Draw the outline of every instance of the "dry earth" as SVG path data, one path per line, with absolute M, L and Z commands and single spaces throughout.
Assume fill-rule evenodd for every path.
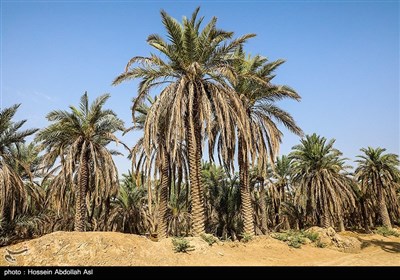
M 340 242 L 348 240 L 355 240 L 359 244 L 350 250 L 346 250 L 333 245 L 326 248 L 318 248 L 311 244 L 304 245 L 299 249 L 289 247 L 286 243 L 266 236 L 256 237 L 248 243 L 232 242 L 220 242 L 210 247 L 202 238 L 188 238 L 191 244 L 195 246 L 195 250 L 188 253 L 175 253 L 170 238 L 158 242 L 154 242 L 142 236 L 110 232 L 88 232 L 84 233 L 72 232 L 55 232 L 39 238 L 0 248 L 0 266 L 140 266 L 400 266 L 400 237 L 385 237 L 374 234 L 357 234 L 353 232 L 345 232 L 335 236 Z M 15 262 L 5 257 L 8 253 L 7 249 L 14 252 L 23 249 L 28 249 L 23 253 L 14 256 Z

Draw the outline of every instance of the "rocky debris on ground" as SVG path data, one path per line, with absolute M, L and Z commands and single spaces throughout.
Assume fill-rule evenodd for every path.
M 349 236 L 344 236 L 339 234 L 331 227 L 327 228 L 323 228 L 314 226 L 308 229 L 307 232 L 318 233 L 319 237 L 319 242 L 325 245 L 326 247 L 349 253 L 358 253 L 361 249 L 361 242 L 357 238 Z

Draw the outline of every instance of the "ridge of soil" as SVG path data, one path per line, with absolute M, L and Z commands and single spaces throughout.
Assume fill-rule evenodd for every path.
M 233 242 L 219 242 L 210 246 L 201 238 L 188 237 L 190 244 L 195 246 L 195 250 L 187 253 L 175 253 L 174 249 L 170 238 L 155 242 L 143 236 L 113 232 L 63 232 L 59 231 L 41 237 L 0 248 L 0 266 L 400 266 L 400 237 L 386 237 L 375 234 L 362 234 L 351 232 L 346 232 L 338 234 L 341 240 L 348 238 L 353 240 L 357 239 L 360 245 L 358 250 L 348 251 L 333 247 L 319 248 L 312 244 L 303 245 L 300 249 L 289 247 L 286 243 L 267 236 L 256 236 L 249 243 Z M 21 253 L 12 255 L 13 260 L 5 256 L 24 249 L 28 249 Z

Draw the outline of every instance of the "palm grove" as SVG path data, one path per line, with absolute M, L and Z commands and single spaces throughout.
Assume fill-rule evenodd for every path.
M 116 231 L 138 234 L 148 234 L 162 238 L 169 236 L 198 236 L 207 232 L 223 239 L 239 239 L 246 235 L 262 235 L 274 231 L 306 228 L 311 226 L 332 227 L 338 230 L 367 230 L 382 225 L 388 228 L 400 223 L 399 199 L 400 185 L 399 159 L 397 155 L 386 153 L 384 148 L 362 148 L 354 172 L 350 172 L 342 153 L 334 147 L 334 141 L 315 134 L 305 136 L 290 114 L 277 106 L 276 102 L 285 99 L 301 100 L 297 92 L 288 86 L 274 84 L 275 71 L 285 60 L 270 61 L 259 55 L 252 56 L 244 52 L 244 43 L 256 35 L 248 34 L 234 39 L 234 33 L 217 28 L 217 21 L 215 17 L 205 24 L 197 8 L 190 18 L 183 17 L 180 23 L 162 10 L 161 17 L 166 33 L 166 38 L 156 34 L 149 35 L 147 42 L 159 55 L 151 54 L 147 57 L 136 56 L 129 61 L 124 72 L 113 80 L 114 85 L 136 79 L 141 81 L 132 105 L 133 127 L 126 129 L 116 113 L 104 108 L 109 95 L 102 95 L 90 103 L 87 92 L 82 96 L 79 105 L 51 112 L 46 116 L 50 124 L 45 129 L 23 129 L 24 121 L 14 121 L 19 104 L 0 111 L 0 243 L 4 245 L 26 238 L 31 238 L 59 230 L 94 231 Z M 112 157 L 119 152 L 109 149 L 110 142 L 124 145 L 132 162 L 132 170 L 120 178 Z M 303 138 L 289 155 L 277 157 L 283 135 L 278 125 Z M 142 130 L 142 137 L 133 145 L 126 145 L 118 140 L 115 133 Z M 25 141 L 29 135 L 35 135 L 35 140 L 27 145 Z M 209 156 L 208 161 L 204 161 L 205 150 Z M 235 162 L 240 172 L 235 172 Z

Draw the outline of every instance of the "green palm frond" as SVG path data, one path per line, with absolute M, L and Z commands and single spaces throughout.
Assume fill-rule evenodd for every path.
M 113 111 L 103 108 L 110 94 L 101 95 L 90 104 L 87 91 L 82 96 L 78 107 L 70 106 L 70 111 L 58 110 L 50 112 L 47 116 L 48 120 L 52 122 L 49 126 L 39 131 L 36 137 L 36 141 L 46 152 L 43 158 L 43 164 L 47 170 L 53 169 L 55 173 L 44 179 L 49 180 L 48 193 L 48 205 L 57 212 L 63 212 L 67 213 L 70 209 L 70 204 L 74 202 L 81 170 L 83 157 L 87 158 L 89 173 L 86 202 L 88 211 L 89 223 L 98 223 L 97 219 L 101 217 L 103 209 L 103 204 L 117 194 L 119 185 L 118 180 L 118 172 L 112 157 L 116 152 L 108 149 L 107 145 L 112 142 L 117 143 L 121 142 L 114 136 L 115 132 L 124 130 L 124 124 Z M 91 209 L 99 207 L 96 211 Z M 54 165 L 59 163 L 60 167 Z
M 391 220 L 395 221 L 400 218 L 400 208 L 396 193 L 400 188 L 400 173 L 399 166 L 400 164 L 398 155 L 390 153 L 385 153 L 386 149 L 378 147 L 376 148 L 369 147 L 361 149 L 362 155 L 357 156 L 359 159 L 355 161 L 358 165 L 354 173 L 355 179 L 359 182 L 361 195 L 368 197 L 367 201 L 371 201 L 376 209 L 379 202 L 379 193 L 382 192 L 388 209 Z
M 355 194 L 352 188 L 352 182 L 345 172 L 346 168 L 345 159 L 341 157 L 342 153 L 333 147 L 334 139 L 328 140 L 315 134 L 307 135 L 301 140 L 301 144 L 294 146 L 292 151 L 289 156 L 293 163 L 293 183 L 296 187 L 294 202 L 307 215 L 311 215 L 315 220 L 324 218 L 329 220 L 338 222 L 343 219 L 343 214 L 345 210 L 349 210 L 355 207 Z
M 3 231 L 8 231 L 16 217 L 27 212 L 30 206 L 30 200 L 39 199 L 33 184 L 25 184 L 23 180 L 25 175 L 25 179 L 31 179 L 30 166 L 22 160 L 23 146 L 26 137 L 31 135 L 37 131 L 37 129 L 20 130 L 26 121 L 12 121 L 20 105 L 14 105 L 0 111 L 0 217 L 2 224 Z

